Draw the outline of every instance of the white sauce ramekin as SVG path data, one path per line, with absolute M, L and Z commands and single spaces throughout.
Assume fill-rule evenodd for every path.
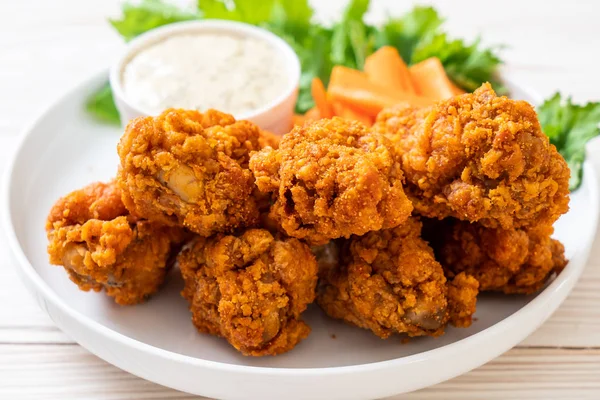
M 282 57 L 283 63 L 289 77 L 288 83 L 274 100 L 263 105 L 254 110 L 233 116 L 240 120 L 244 119 L 252 121 L 263 129 L 279 134 L 288 132 L 292 125 L 292 119 L 297 98 L 301 70 L 299 60 L 294 50 L 283 39 L 268 31 L 243 23 L 220 20 L 204 20 L 175 23 L 154 29 L 138 37 L 129 43 L 126 49 L 110 70 L 110 84 L 113 92 L 115 103 L 120 114 L 124 127 L 132 118 L 153 115 L 137 105 L 128 100 L 122 84 L 123 71 L 128 62 L 146 47 L 177 34 L 212 33 L 237 35 L 243 37 L 250 37 L 264 41 L 272 46 L 275 53 Z

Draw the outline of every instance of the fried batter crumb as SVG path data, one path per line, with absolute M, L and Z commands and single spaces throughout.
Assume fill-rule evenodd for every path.
M 362 124 L 337 118 L 325 119 L 296 127 L 282 138 L 278 149 L 267 148 L 251 156 L 250 166 L 261 192 L 273 193 L 274 203 L 271 209 L 272 217 L 277 220 L 287 235 L 303 239 L 314 245 L 327 243 L 331 239 L 365 234 L 370 231 L 394 227 L 406 220 L 412 211 L 412 205 L 405 195 L 402 186 L 403 178 L 399 161 L 391 150 L 391 144 L 383 135 L 371 134 Z
M 489 84 L 485 84 L 472 94 L 457 96 L 428 108 L 420 109 L 401 105 L 381 112 L 373 129 L 391 139 L 402 161 L 402 168 L 407 182 L 405 190 L 419 215 L 441 219 L 448 217 L 479 223 L 484 227 L 508 229 L 540 225 L 550 225 L 568 210 L 570 172 L 567 164 L 543 132 L 533 107 L 525 102 L 497 96 Z
M 250 152 L 261 149 L 260 142 L 265 140 L 258 127 L 247 121 L 236 121 L 231 115 L 212 110 L 204 112 L 170 109 L 155 117 L 141 117 L 130 122 L 118 146 L 121 163 L 118 176 L 119 185 L 123 192 L 123 199 L 127 208 L 144 218 L 172 226 L 183 226 L 203 236 L 209 236 L 218 232 L 228 232 L 236 228 L 257 224 L 259 216 L 259 207 L 254 196 L 255 188 L 252 174 L 248 167 Z
M 508 294 L 516 293 L 529 294 L 539 291 L 554 273 L 559 273 L 568 263 L 564 257 L 564 245 L 552 238 L 553 228 L 549 226 L 539 226 L 527 229 L 492 229 L 484 227 L 480 224 L 449 219 L 439 222 L 429 220 L 428 224 L 434 224 L 438 237 L 431 240 L 439 260 L 451 277 L 465 271 L 479 282 L 479 291 L 499 291 Z
M 361 237 L 351 237 L 342 250 L 340 268 L 330 268 L 322 272 L 317 301 L 326 313 L 333 318 L 341 319 L 353 325 L 369 329 L 378 336 L 386 338 L 395 333 L 404 333 L 410 336 L 420 336 L 424 335 L 437 336 L 443 334 L 445 326 L 449 320 L 459 320 L 453 315 L 459 308 L 457 303 L 451 303 L 449 309 L 448 286 L 441 266 L 435 259 L 432 249 L 421 238 L 421 222 L 415 218 L 410 218 L 407 222 L 393 229 L 371 232 Z M 467 309 L 463 307 L 461 317 L 467 318 Z
M 51 210 L 46 223 L 46 228 L 49 241 L 48 250 L 51 264 L 64 266 L 71 280 L 83 291 L 99 291 L 103 290 L 119 304 L 127 305 L 140 303 L 158 290 L 164 279 L 170 264 L 170 259 L 183 239 L 183 232 L 180 228 L 168 227 L 135 218 L 129 214 L 121 200 L 121 194 L 113 181 L 109 183 L 93 183 L 58 200 Z
M 450 320 L 451 324 L 457 327 L 465 328 L 471 326 L 476 309 L 476 302 L 479 291 L 479 283 L 474 277 L 462 272 L 449 281 L 448 287 L 448 300 Z
M 234 347 L 245 355 L 254 356 L 275 355 L 289 351 L 310 334 L 310 327 L 300 319 L 301 314 L 314 299 L 317 279 L 317 263 L 308 246 L 296 239 L 276 239 L 267 230 L 251 229 L 238 236 L 218 235 L 208 239 L 199 237 L 189 244 L 177 258 L 185 281 L 185 287 L 181 295 L 189 301 L 193 322 L 199 331 L 224 337 Z

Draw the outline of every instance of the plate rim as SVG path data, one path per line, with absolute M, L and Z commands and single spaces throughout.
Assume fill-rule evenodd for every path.
M 470 336 L 440 347 L 411 355 L 372 363 L 330 367 L 309 367 L 295 368 L 250 366 L 209 360 L 189 356 L 160 348 L 132 338 L 105 326 L 84 314 L 72 308 L 45 282 L 27 258 L 20 244 L 15 231 L 11 213 L 10 191 L 13 181 L 16 161 L 24 150 L 25 143 L 30 135 L 38 126 L 42 120 L 83 86 L 108 77 L 108 67 L 84 78 L 69 87 L 52 101 L 19 133 L 15 149 L 8 158 L 2 181 L 2 192 L 0 208 L 2 216 L 2 225 L 15 266 L 23 283 L 39 302 L 36 291 L 56 308 L 101 336 L 106 340 L 113 341 L 156 357 L 189 365 L 234 373 L 257 375 L 268 374 L 274 376 L 320 376 L 324 376 L 382 370 L 411 364 L 426 359 L 442 359 L 471 346 L 473 341 L 484 341 L 489 336 L 494 336 L 516 324 L 514 316 L 541 309 L 562 285 L 570 284 L 563 297 L 546 317 L 542 318 L 540 323 L 527 331 L 520 340 L 528 336 L 552 315 L 570 293 L 585 268 L 594 240 L 590 239 L 576 254 L 583 254 L 584 259 L 578 271 L 562 280 L 557 277 L 548 286 L 526 305 L 493 325 Z M 591 203 L 600 206 L 597 172 L 587 159 L 584 164 L 584 183 L 587 182 Z M 511 80 L 509 74 L 502 76 L 505 80 L 538 99 L 534 91 Z M 589 215 L 594 233 L 598 226 L 600 207 L 593 207 L 593 215 Z M 508 345 L 496 352 L 496 356 L 515 346 L 518 342 Z M 478 366 L 492 359 L 488 358 L 479 362 Z M 456 376 L 466 371 L 458 371 L 451 376 Z

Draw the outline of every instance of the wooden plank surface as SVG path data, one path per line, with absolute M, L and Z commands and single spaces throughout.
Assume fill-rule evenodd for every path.
M 139 400 L 154 399 L 191 399 L 195 397 L 151 383 L 122 371 L 90 354 L 78 345 L 0 345 L 0 398 L 7 399 L 43 398 L 49 400 L 62 400 L 66 398 L 91 398 L 99 400 L 112 400 L 128 398 Z M 520 348 L 512 350 L 495 360 L 469 373 L 454 379 L 411 394 L 395 396 L 388 400 L 423 399 L 486 399 L 490 400 L 515 398 L 524 399 L 597 398 L 600 388 L 600 349 L 565 349 Z M 26 397 L 21 397 L 27 386 Z
M 0 27 L 0 173 L 14 148 L 18 133 L 63 91 L 108 64 L 124 45 L 105 22 L 105 16 L 118 14 L 119 0 L 21 0 L 17 1 L 0 1 L 0 13 L 5 17 Z M 597 72 L 600 56 L 597 50 L 600 39 L 600 2 L 592 0 L 564 1 L 535 1 L 507 0 L 490 8 L 490 3 L 473 0 L 430 1 L 448 18 L 448 28 L 455 36 L 472 37 L 482 33 L 486 42 L 508 44 L 504 54 L 507 64 L 505 70 L 518 81 L 525 83 L 545 97 L 558 90 L 571 94 L 578 100 L 600 99 L 600 77 Z M 587 269 L 573 292 L 556 313 L 537 331 L 516 348 L 486 365 L 460 377 L 418 392 L 396 398 L 411 399 L 600 398 L 600 243 L 597 238 Z M 144 381 L 107 364 L 80 347 L 55 327 L 51 320 L 40 310 L 19 281 L 3 237 L 0 232 L 0 399 L 124 399 L 186 399 L 190 396 Z M 380 18 L 389 10 L 396 12 L 409 8 L 411 3 L 392 0 L 372 0 L 375 6 L 370 18 Z M 329 1 L 321 16 L 326 20 L 336 15 L 344 0 Z

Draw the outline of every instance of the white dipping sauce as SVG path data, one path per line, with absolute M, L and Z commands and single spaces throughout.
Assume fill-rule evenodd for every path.
M 152 114 L 157 114 L 169 107 L 191 109 L 202 111 L 212 108 L 238 116 L 261 107 L 274 100 L 283 93 L 289 82 L 282 56 L 269 44 L 259 39 L 218 33 L 199 33 L 197 34 L 178 34 L 148 46 L 133 56 L 123 69 L 121 78 L 126 97 L 132 103 Z

